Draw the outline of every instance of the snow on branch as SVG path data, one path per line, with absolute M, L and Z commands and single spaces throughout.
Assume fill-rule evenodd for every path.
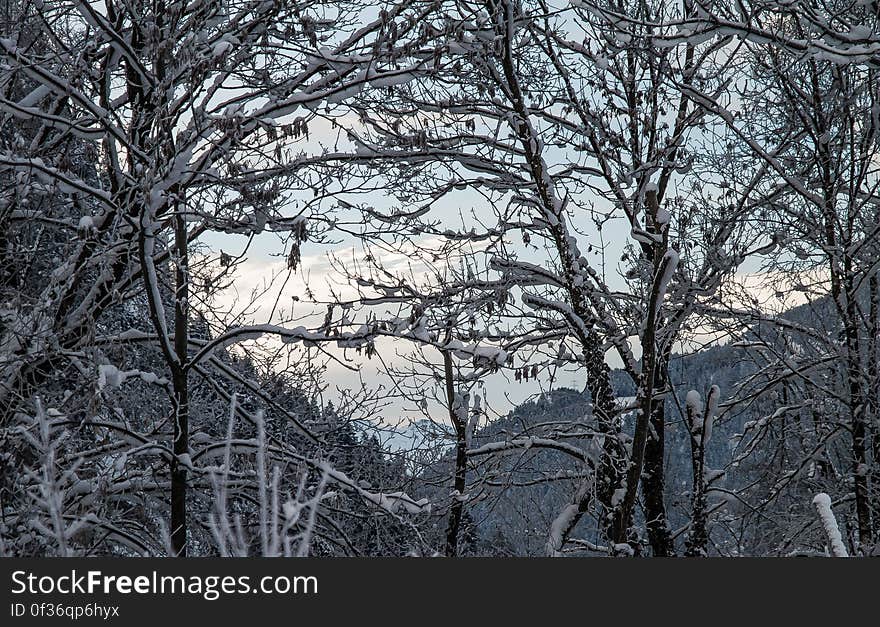
M 812 502 L 816 509 L 820 521 L 828 541 L 831 552 L 834 557 L 848 557 L 848 553 L 840 532 L 838 526 L 837 521 L 833 512 L 831 499 L 828 494 L 823 492 L 816 495 Z

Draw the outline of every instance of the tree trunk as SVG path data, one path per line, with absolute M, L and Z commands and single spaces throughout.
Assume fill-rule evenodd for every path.
M 859 326 L 860 322 L 856 305 L 856 291 L 848 278 L 847 282 L 845 326 L 850 403 L 852 436 L 852 468 L 855 491 L 855 500 L 859 542 L 862 551 L 870 549 L 872 544 L 871 512 L 869 500 L 868 471 L 866 451 L 866 401 L 860 355 Z M 849 269 L 849 259 L 845 259 L 846 276 L 851 276 Z
M 691 526 L 686 543 L 685 556 L 690 557 L 703 557 L 707 556 L 708 533 L 707 529 L 706 494 L 704 476 L 705 451 L 702 430 L 699 434 L 700 442 L 696 441 L 695 434 L 691 432 L 692 454 L 692 515 Z
M 178 211 L 175 217 L 176 281 L 175 305 L 174 346 L 177 359 L 172 366 L 173 392 L 174 390 L 173 455 L 171 463 L 171 534 L 172 550 L 176 556 L 186 556 L 187 552 L 187 467 L 181 463 L 180 456 L 188 453 L 189 396 L 187 363 L 189 327 L 189 316 L 188 297 L 189 293 L 188 250 L 188 241 L 185 217 L 181 215 L 178 207 Z
M 669 530 L 665 507 L 665 404 L 662 400 L 653 407 L 648 438 L 645 449 L 645 461 L 642 488 L 645 508 L 647 532 L 653 555 L 659 557 L 666 557 L 674 555 L 674 549 Z M 669 355 L 668 350 L 663 357 L 658 383 L 666 390 L 668 377 L 667 370 Z
M 466 422 L 462 420 L 456 410 L 452 357 L 449 351 L 443 351 L 447 403 L 450 420 L 456 434 L 456 458 L 454 472 L 454 499 L 450 507 L 446 538 L 446 546 L 445 553 L 447 557 L 456 557 L 458 553 L 458 538 L 464 503 L 463 498 L 466 486 L 466 467 L 467 461 Z
M 663 245 L 654 247 L 652 260 L 654 271 L 644 329 L 641 339 L 642 346 L 641 373 L 637 395 L 637 412 L 630 459 L 626 475 L 623 499 L 616 508 L 614 515 L 614 544 L 628 543 L 637 550 L 636 538 L 632 537 L 631 528 L 634 508 L 645 465 L 646 453 L 650 430 L 655 417 L 656 405 L 662 405 L 665 400 L 654 398 L 660 392 L 665 392 L 665 388 L 661 387 L 660 366 L 667 349 L 658 347 L 658 331 L 660 327 L 660 307 L 662 303 L 665 277 L 668 265 L 675 263 L 668 257 L 664 239 Z M 646 196 L 647 210 L 652 217 L 657 215 L 659 208 L 657 191 L 647 191 Z M 662 456 L 659 462 L 662 483 Z M 662 500 L 662 493 L 657 497 Z M 658 348 L 662 351 L 658 356 Z
M 880 361 L 880 309 L 880 285 L 878 285 L 878 273 L 873 273 L 869 280 L 869 335 L 867 348 L 868 352 L 868 394 L 867 405 L 870 409 L 869 422 L 871 429 L 871 446 L 873 461 L 871 477 L 871 511 L 873 526 L 873 538 L 876 543 L 872 554 L 877 554 L 876 542 L 880 535 L 880 374 L 878 366 Z

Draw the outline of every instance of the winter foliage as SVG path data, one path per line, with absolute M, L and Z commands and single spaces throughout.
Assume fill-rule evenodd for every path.
M 880 554 L 880 326 L 880 3 L 867 1 L 679 0 L 386 0 L 370 6 L 348 0 L 0 0 L 0 555 L 248 555 L 863 556 Z

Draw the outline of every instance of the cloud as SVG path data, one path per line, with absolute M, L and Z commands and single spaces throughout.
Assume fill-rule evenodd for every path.
M 237 265 L 230 285 L 214 297 L 213 305 L 220 310 L 231 312 L 235 318 L 247 317 L 250 323 L 282 323 L 287 319 L 324 314 L 326 303 L 340 299 L 350 301 L 358 299 L 361 294 L 376 295 L 367 287 L 360 287 L 346 276 L 345 271 L 354 272 L 359 266 L 366 272 L 369 266 L 363 262 L 368 252 L 379 260 L 384 270 L 402 278 L 419 283 L 428 280 L 430 270 L 417 253 L 418 249 L 438 249 L 441 240 L 434 238 L 426 238 L 393 252 L 365 249 L 351 246 L 336 250 L 328 250 L 302 256 L 297 271 L 289 271 L 286 260 L 260 255 L 245 259 Z

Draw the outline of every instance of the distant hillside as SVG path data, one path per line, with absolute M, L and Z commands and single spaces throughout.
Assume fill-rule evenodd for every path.
M 480 490 L 470 495 L 471 552 L 478 554 L 542 555 L 544 551 L 549 525 L 567 503 L 576 486 L 575 478 L 566 478 L 580 470 L 577 461 L 564 453 L 533 448 L 528 450 L 518 450 L 491 466 L 486 459 L 473 459 L 468 483 L 483 479 Z M 666 398 L 666 500 L 670 525 L 674 531 L 689 521 L 692 477 L 689 436 L 683 421 L 684 398 L 690 390 L 697 390 L 704 399 L 712 385 L 719 385 L 722 405 L 735 391 L 737 384 L 757 370 L 754 354 L 739 345 L 717 345 L 686 355 L 674 355 L 670 363 L 670 376 L 674 392 Z M 591 442 L 585 437 L 567 437 L 578 429 L 589 429 L 593 417 L 589 393 L 567 388 L 558 388 L 516 407 L 506 416 L 490 423 L 475 433 L 473 447 L 522 436 L 557 438 L 565 434 L 565 442 L 586 448 Z M 726 468 L 730 464 L 734 447 L 747 422 L 767 411 L 769 400 L 722 413 L 718 419 L 706 453 L 708 469 Z M 422 472 L 419 478 L 427 495 L 442 498 L 448 495 L 452 472 L 451 437 L 447 452 Z M 794 308 L 782 315 L 790 321 L 815 329 L 831 318 L 830 303 L 826 300 Z M 425 439 L 427 432 L 439 437 L 442 427 L 425 422 L 415 424 L 393 441 L 400 448 Z M 722 488 L 748 484 L 750 474 L 764 462 L 755 456 L 748 467 L 732 467 L 718 485 Z M 617 398 L 631 400 L 636 392 L 635 384 L 623 370 L 613 370 L 611 374 L 612 386 Z M 753 333 L 772 343 L 777 341 L 796 342 L 797 336 L 780 333 L 770 324 L 754 329 Z M 573 536 L 601 542 L 593 521 L 584 518 Z M 562 478 L 547 482 L 548 475 Z M 739 506 L 734 500 L 729 507 Z
M 575 487 L 575 479 L 542 481 L 549 473 L 562 477 L 580 471 L 576 460 L 563 453 L 534 448 L 511 455 L 498 465 L 489 467 L 484 460 L 473 460 L 477 467 L 470 472 L 472 481 L 477 475 L 489 484 L 472 497 L 470 513 L 475 530 L 477 553 L 543 555 L 549 525 L 570 497 Z M 671 523 L 674 527 L 684 522 L 691 479 L 689 444 L 686 431 L 682 428 L 679 407 L 689 389 L 698 389 L 703 395 L 713 383 L 725 391 L 750 370 L 742 349 L 728 346 L 717 346 L 692 355 L 674 357 L 670 368 L 676 395 L 667 399 L 667 489 Z M 473 446 L 504 440 L 520 434 L 545 437 L 583 425 L 585 429 L 592 418 L 590 394 L 567 388 L 559 388 L 518 406 L 505 417 L 492 422 L 475 434 Z M 744 418 L 721 420 L 712 441 L 709 459 L 711 463 L 723 463 L 729 456 L 728 440 L 741 429 Z M 422 479 L 426 485 L 442 484 L 452 474 L 452 457 L 449 453 L 423 473 Z M 632 398 L 636 388 L 624 371 L 612 371 L 613 387 L 618 398 Z M 584 519 L 573 536 L 599 541 L 592 520 Z M 573 437 L 565 441 L 575 445 L 587 446 L 590 439 Z

